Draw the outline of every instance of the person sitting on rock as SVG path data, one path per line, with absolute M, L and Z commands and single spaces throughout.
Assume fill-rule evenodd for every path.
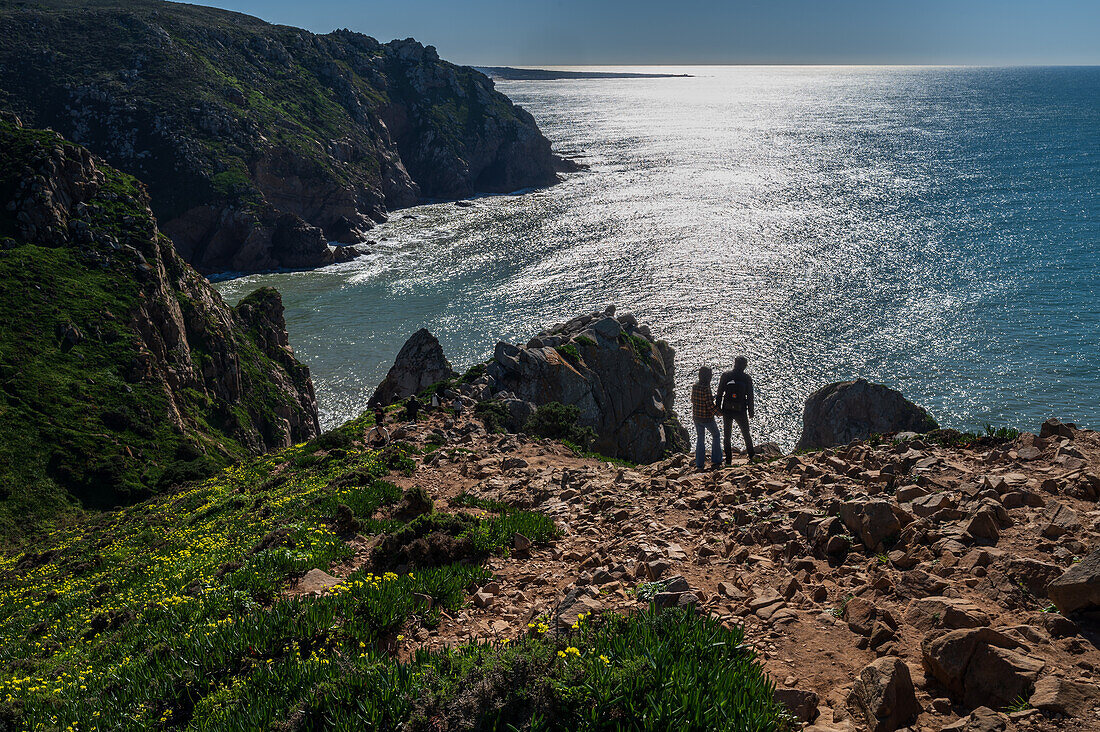
M 375 406 L 374 413 L 375 425 L 366 433 L 366 440 L 368 444 L 372 443 L 382 445 L 384 445 L 389 442 L 390 436 L 389 432 L 385 426 L 385 412 L 383 406 Z
M 755 454 L 749 427 L 749 419 L 754 417 L 754 391 L 751 377 L 745 371 L 748 359 L 744 356 L 738 356 L 735 360 L 734 370 L 723 373 L 720 379 L 715 404 L 723 415 L 725 460 L 726 465 L 730 465 L 732 458 L 732 423 L 737 422 L 743 437 L 747 454 L 751 462 Z
M 722 465 L 722 454 L 721 439 L 715 418 L 716 410 L 714 398 L 711 391 L 712 371 L 710 367 L 704 366 L 699 369 L 699 378 L 692 388 L 691 397 L 693 420 L 695 424 L 697 437 L 696 446 L 696 468 L 701 472 L 704 468 L 706 453 L 705 436 L 707 431 L 712 434 L 712 457 L 713 465 L 716 469 Z
M 410 422 L 417 422 L 418 414 L 422 406 L 422 404 L 416 395 L 412 395 L 406 400 L 405 409 L 406 419 Z

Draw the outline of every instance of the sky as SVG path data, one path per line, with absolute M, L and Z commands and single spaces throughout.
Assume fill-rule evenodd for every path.
M 381 0 L 199 0 L 200 3 L 246 12 L 272 22 L 298 26 L 321 33 L 344 27 L 385 40 L 410 37 L 437 47 L 441 56 L 458 64 L 481 65 L 910 64 L 1009 65 L 1058 64 L 1100 64 L 1100 0 L 713 0 L 663 0 Z

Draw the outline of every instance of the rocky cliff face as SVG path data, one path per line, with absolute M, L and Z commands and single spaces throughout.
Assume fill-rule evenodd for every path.
M 492 82 L 479 71 L 442 62 L 435 51 L 410 39 L 386 44 L 346 30 L 320 35 L 217 9 L 148 0 L 49 0 L 34 5 L 0 8 L 0 68 L 5 71 L 0 106 L 15 111 L 31 124 L 55 129 L 148 184 L 154 210 L 182 256 L 202 272 L 314 267 L 354 256 L 356 251 L 328 245 L 355 242 L 390 210 L 428 197 L 451 198 L 553 183 L 566 163 L 555 157 L 531 116 L 494 90 Z
M 43 501 L 63 502 L 66 493 L 89 505 L 111 505 L 141 496 L 164 485 L 205 475 L 241 454 L 262 452 L 313 437 L 318 431 L 316 404 L 308 369 L 296 361 L 288 345 L 279 296 L 274 290 L 259 290 L 234 309 L 226 304 L 202 276 L 182 261 L 158 228 L 141 185 L 51 132 L 24 129 L 11 119 L 0 123 L 0 199 L 9 202 L 0 214 L 0 362 L 1 463 L 8 504 L 40 509 Z
M 521 432 L 537 407 L 556 402 L 579 409 L 578 426 L 592 428 L 597 436 L 590 447 L 601 454 L 640 463 L 654 462 L 669 454 L 688 450 L 688 436 L 674 413 L 674 351 L 665 341 L 655 339 L 647 325 L 640 325 L 632 314 L 615 315 L 615 305 L 605 310 L 585 315 L 545 330 L 522 347 L 499 341 L 491 362 L 476 365 L 457 379 L 435 338 L 423 329 L 408 340 L 388 375 L 372 396 L 372 403 L 388 403 L 396 394 L 407 395 L 434 384 L 436 393 L 452 406 L 456 400 L 468 410 L 485 401 L 501 405 L 503 426 Z

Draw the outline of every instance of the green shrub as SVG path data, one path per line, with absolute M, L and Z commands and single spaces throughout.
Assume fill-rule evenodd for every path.
M 582 365 L 582 360 L 576 346 L 570 342 L 556 347 L 556 352 L 562 356 L 566 361 L 576 366 Z
M 487 430 L 491 433 L 506 431 L 507 425 L 511 418 L 508 410 L 502 402 L 498 400 L 489 400 L 480 402 L 475 406 L 474 413 L 481 419 Z
M 633 334 L 624 336 L 626 341 L 636 357 L 644 362 L 648 362 L 652 355 L 652 345 L 646 338 Z
M 580 447 L 583 451 L 587 451 L 597 435 L 591 427 L 582 427 L 578 424 L 580 409 L 574 405 L 565 405 L 558 402 L 550 402 L 538 408 L 525 427 L 524 432 L 542 437 L 570 442 Z
M 574 633 L 557 636 L 532 631 L 529 636 L 509 645 L 470 645 L 437 660 L 426 691 L 419 695 L 411 711 L 409 730 L 453 729 L 607 730 L 634 729 L 718 730 L 768 732 L 792 729 L 791 719 L 773 697 L 774 687 L 743 640 L 741 628 L 727 629 L 713 619 L 678 610 L 659 612 L 652 610 L 631 617 L 607 616 L 584 619 Z
M 461 383 L 471 383 L 477 380 L 487 372 L 488 362 L 476 364 L 470 367 L 458 380 Z

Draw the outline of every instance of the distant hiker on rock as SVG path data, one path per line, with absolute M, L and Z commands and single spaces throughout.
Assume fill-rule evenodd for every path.
M 413 395 L 408 398 L 405 405 L 405 410 L 406 418 L 409 422 L 413 422 L 417 421 L 419 412 L 422 406 L 422 404 L 416 395 Z
M 747 357 L 737 356 L 733 370 L 723 373 L 720 379 L 715 404 L 723 415 L 725 459 L 726 466 L 730 464 L 732 459 L 732 447 L 731 442 L 732 424 L 735 420 L 741 431 L 744 441 L 747 455 L 751 461 L 755 454 L 749 427 L 749 419 L 754 417 L 754 391 L 751 377 L 745 371 L 747 364 Z
M 385 412 L 382 406 L 377 406 L 374 410 L 375 425 L 366 433 L 366 440 L 368 444 L 375 443 L 383 445 L 389 442 L 390 438 L 389 432 L 385 426 Z
M 721 439 L 715 418 L 716 408 L 711 389 L 712 371 L 709 367 L 704 366 L 699 369 L 699 378 L 692 388 L 691 397 L 693 420 L 695 424 L 697 437 L 696 446 L 696 468 L 701 472 L 704 468 L 706 453 L 705 436 L 708 431 L 712 436 L 712 461 L 715 468 L 722 466 L 722 454 Z

